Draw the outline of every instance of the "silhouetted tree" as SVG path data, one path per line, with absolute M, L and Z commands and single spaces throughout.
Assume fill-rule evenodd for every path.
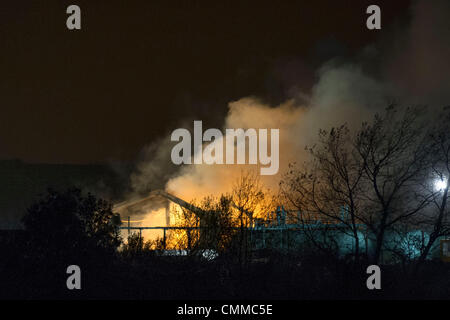
M 437 120 L 433 123 L 433 127 L 429 139 L 430 148 L 431 152 L 429 177 L 424 182 L 425 189 L 427 192 L 427 196 L 431 198 L 431 208 L 422 214 L 418 220 L 417 225 L 429 232 L 429 236 L 422 242 L 421 252 L 416 264 L 414 272 L 417 272 L 440 237 L 445 237 L 450 235 L 450 210 L 448 204 L 449 199 L 450 177 L 450 107 L 446 107 L 438 115 Z M 435 184 L 440 181 L 439 185 Z
M 418 228 L 416 218 L 422 214 L 432 201 L 433 195 L 426 192 L 423 186 L 423 181 L 428 180 L 431 164 L 432 145 L 427 136 L 426 120 L 422 108 L 402 108 L 392 105 L 382 113 L 376 114 L 371 122 L 364 123 L 355 136 L 351 136 L 345 126 L 334 128 L 329 131 L 320 130 L 318 145 L 310 149 L 312 160 L 299 169 L 291 168 L 283 184 L 287 186 L 285 193 L 292 204 L 302 212 L 301 220 L 312 218 L 326 220 L 345 226 L 339 230 L 353 237 L 355 257 L 359 255 L 361 237 L 374 239 L 374 246 L 371 256 L 373 263 L 378 263 L 383 249 L 389 245 L 397 246 L 403 242 L 403 235 Z M 393 235 L 398 234 L 398 243 L 389 238 L 390 244 L 386 242 L 386 233 Z M 361 229 L 366 230 L 365 235 L 360 234 Z M 319 241 L 320 245 L 326 245 L 325 241 Z
M 430 145 L 426 135 L 425 110 L 421 108 L 400 108 L 391 104 L 383 114 L 377 114 L 372 123 L 364 123 L 357 137 L 355 148 L 362 160 L 364 173 L 363 178 L 362 190 L 364 190 L 364 215 L 360 217 L 374 236 L 375 246 L 372 258 L 374 264 L 379 262 L 382 250 L 385 244 L 385 236 L 388 231 L 397 232 L 396 228 L 402 229 L 415 227 L 413 221 L 430 203 L 431 197 L 425 194 L 422 185 L 423 181 L 427 179 L 430 163 Z
M 105 200 L 99 199 L 89 193 L 85 196 L 75 187 L 63 192 L 48 190 L 48 194 L 28 208 L 27 212 L 22 221 L 30 236 L 32 249 L 47 256 L 57 256 L 56 260 L 65 257 L 71 257 L 84 254 L 91 250 L 113 251 L 120 245 L 119 226 L 120 218 L 113 213 L 111 204 Z
M 339 246 L 339 242 L 334 239 L 342 234 L 353 239 L 352 252 L 357 262 L 361 253 L 360 244 L 363 236 L 361 232 L 361 181 L 364 173 L 362 161 L 353 146 L 354 140 L 345 124 L 329 131 L 320 130 L 317 144 L 308 148 L 312 159 L 303 166 L 290 165 L 290 169 L 281 184 L 284 196 L 300 213 L 297 218 L 297 223 L 302 225 L 305 235 L 316 248 L 328 252 L 335 252 Z M 322 223 L 320 228 L 316 228 L 315 224 L 311 226 L 313 221 L 318 221 Z M 341 226 L 330 228 L 328 223 Z
M 236 212 L 233 218 L 235 226 L 239 228 L 237 248 L 239 261 L 240 265 L 248 263 L 251 258 L 252 246 L 252 230 L 254 226 L 255 218 L 260 219 L 267 219 L 267 213 L 271 211 L 273 207 L 273 200 L 268 190 L 265 189 L 260 180 L 259 175 L 251 171 L 244 171 L 234 182 L 231 194 L 232 205 Z

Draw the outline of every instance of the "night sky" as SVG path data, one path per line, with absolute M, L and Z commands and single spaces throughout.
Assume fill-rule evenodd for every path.
M 0 9 L 0 159 L 16 158 L 29 162 L 64 163 L 91 163 L 112 160 L 133 161 L 144 146 L 191 120 L 200 119 L 209 127 L 220 127 L 227 111 L 227 103 L 246 96 L 257 96 L 272 103 L 284 100 L 293 86 L 308 92 L 315 80 L 315 69 L 328 59 L 337 56 L 352 56 L 368 44 L 381 40 L 383 31 L 370 31 L 365 28 L 367 6 L 374 1 L 240 1 L 233 3 L 214 1 L 26 1 L 1 1 Z M 382 27 L 387 29 L 407 18 L 410 1 L 376 1 L 382 8 Z M 81 7 L 82 28 L 79 32 L 66 29 L 66 7 L 74 3 Z

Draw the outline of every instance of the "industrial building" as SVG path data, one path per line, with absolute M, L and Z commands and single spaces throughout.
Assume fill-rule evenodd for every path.
M 267 213 L 265 218 L 254 219 L 250 225 L 245 227 L 245 230 L 250 248 L 255 251 L 267 249 L 276 250 L 282 252 L 298 252 L 318 245 L 331 248 L 335 247 L 339 256 L 351 255 L 355 248 L 355 237 L 347 225 L 320 218 L 304 221 L 301 217 L 301 212 L 297 210 L 287 210 L 282 206 L 278 206 L 275 211 Z M 127 230 L 129 234 L 136 231 L 142 233 L 143 230 L 162 230 L 163 234 L 162 240 L 165 248 L 168 235 L 175 230 L 185 230 L 187 238 L 185 250 L 189 250 L 192 242 L 193 233 L 202 233 L 203 226 L 192 227 L 171 225 L 170 216 L 170 202 L 195 213 L 204 213 L 203 210 L 171 194 L 161 190 L 157 190 L 150 193 L 147 197 L 134 201 L 117 204 L 114 209 L 121 214 L 122 218 L 145 212 L 149 208 L 157 206 L 164 206 L 166 214 L 166 226 L 134 226 L 124 218 L 121 230 Z M 396 254 L 402 254 L 414 259 L 420 252 L 420 248 L 414 240 L 418 237 L 426 238 L 428 233 L 418 230 L 412 230 L 403 237 L 393 233 L 386 234 L 386 248 L 382 251 L 381 260 L 384 264 L 396 260 Z M 369 256 L 374 248 L 374 239 L 363 223 L 356 225 L 359 242 L 359 253 Z M 450 241 L 441 238 L 431 252 L 429 258 L 435 258 L 440 256 L 443 260 L 450 260 Z M 341 208 L 341 213 L 344 217 L 346 213 L 345 208 Z M 234 229 L 241 229 L 239 226 Z

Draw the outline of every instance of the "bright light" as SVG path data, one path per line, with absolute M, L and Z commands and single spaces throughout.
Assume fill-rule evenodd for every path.
M 434 183 L 434 187 L 436 191 L 440 191 L 444 190 L 447 186 L 447 182 L 443 179 L 436 179 Z

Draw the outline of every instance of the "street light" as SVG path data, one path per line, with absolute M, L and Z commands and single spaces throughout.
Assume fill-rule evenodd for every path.
M 444 190 L 447 186 L 447 183 L 445 178 L 441 179 L 436 179 L 434 182 L 434 187 L 436 191 L 440 191 Z

